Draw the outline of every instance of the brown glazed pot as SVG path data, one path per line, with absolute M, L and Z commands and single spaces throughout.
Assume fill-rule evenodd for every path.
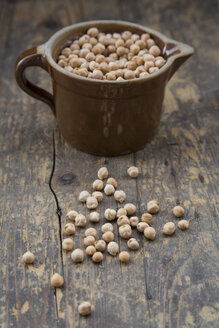
M 128 22 L 113 21 L 91 21 L 72 25 L 62 29 L 56 33 L 43 45 L 25 51 L 17 60 L 15 67 L 15 76 L 19 86 L 30 95 L 47 103 L 50 107 L 57 120 L 60 131 L 64 137 L 73 147 L 89 153 L 112 156 L 136 151 L 144 147 L 155 135 L 159 125 L 164 94 L 166 84 L 175 72 L 193 53 L 192 47 L 168 38 L 162 34 L 146 27 Z M 60 51 L 80 35 L 86 33 L 87 29 L 94 26 L 105 32 L 120 32 L 127 30 L 140 34 L 148 31 L 162 50 L 162 54 L 168 62 L 158 71 L 149 76 L 120 82 L 114 81 L 92 79 L 76 75 L 65 70 L 56 63 Z M 40 66 L 51 75 L 53 86 L 53 95 L 31 83 L 25 76 L 25 69 L 30 66 Z

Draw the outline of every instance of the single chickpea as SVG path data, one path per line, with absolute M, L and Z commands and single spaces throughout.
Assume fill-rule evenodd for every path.
M 147 239 L 152 240 L 154 240 L 156 235 L 156 233 L 155 229 L 151 227 L 147 227 L 144 231 L 144 235 Z
M 178 228 L 182 230 L 185 230 L 189 228 L 189 221 L 188 221 L 184 219 L 182 221 L 181 219 L 178 223 Z
M 92 52 L 89 52 L 86 56 L 85 58 L 88 62 L 95 61 L 96 57 Z
M 95 238 L 94 237 L 90 235 L 90 236 L 85 237 L 84 240 L 84 245 L 87 246 L 94 245 L 95 241 Z
M 98 202 L 96 198 L 92 196 L 91 196 L 87 198 L 86 204 L 88 209 L 93 209 L 97 208 L 98 204 Z
M 120 82 L 123 81 L 125 81 L 123 77 L 119 76 L 116 80 Z
M 132 216 L 129 220 L 131 227 L 132 227 L 136 228 L 139 222 L 139 220 L 137 216 Z
M 108 178 L 106 183 L 112 185 L 116 190 L 117 186 L 117 182 L 114 178 L 110 177 L 111 178 Z
M 67 235 L 74 235 L 75 233 L 75 225 L 72 223 L 68 223 L 64 226 L 64 230 L 66 234 Z
M 154 68 L 154 62 L 150 61 L 146 61 L 144 65 L 145 70 L 149 71 L 153 66 Z
M 103 79 L 103 75 L 102 71 L 98 69 L 94 69 L 93 74 L 93 78 L 101 80 Z
M 70 210 L 66 215 L 67 218 L 73 221 L 75 221 L 75 219 L 78 214 L 79 213 L 73 210 Z
M 71 51 L 78 50 L 80 50 L 80 48 L 79 44 L 73 43 L 72 43 L 70 47 Z
M 87 191 L 83 191 L 79 194 L 79 198 L 78 198 L 80 202 L 84 202 L 82 203 L 86 202 L 87 199 L 90 195 L 91 194 Z
M 130 257 L 130 255 L 127 251 L 123 251 L 119 253 L 119 259 L 120 261 L 125 263 L 129 261 Z
M 146 71 L 145 70 L 145 69 L 143 65 L 139 65 L 141 66 L 138 66 L 135 72 L 136 73 L 137 71 L 139 75 L 141 73 Z
M 155 61 L 155 57 L 152 55 L 148 53 L 144 55 L 143 54 L 143 58 L 145 62 L 150 61 L 154 62 Z
M 83 250 L 79 249 L 75 249 L 71 254 L 71 257 L 73 261 L 74 262 L 76 263 L 83 262 L 84 258 L 84 254 Z
M 109 67 L 111 71 L 114 71 L 118 69 L 119 67 L 118 63 L 113 61 L 111 62 L 109 62 Z
M 73 54 L 77 55 L 78 57 L 80 50 L 73 50 L 72 53 Z
M 150 67 L 148 71 L 149 71 L 150 74 L 152 74 L 158 71 L 159 70 L 158 67 Z
M 73 249 L 74 245 L 74 243 L 72 239 L 70 238 L 65 238 L 62 243 L 62 248 L 67 251 L 69 251 Z
M 93 183 L 92 187 L 93 187 L 94 190 L 99 191 L 103 190 L 104 185 L 102 180 L 98 179 L 96 179 Z
M 163 59 L 156 59 L 155 62 L 155 66 L 159 68 L 160 68 L 164 65 L 166 61 Z
M 60 60 L 62 60 L 67 61 L 68 59 L 71 55 L 67 57 L 63 55 L 59 55 L 58 58 Z
M 73 68 L 80 67 L 82 63 L 81 59 L 79 58 L 73 58 L 69 61 L 69 65 Z
M 162 230 L 163 234 L 168 235 L 172 235 L 175 231 L 175 224 L 172 222 L 168 222 L 165 224 L 164 225 Z
M 120 47 L 124 47 L 125 43 L 123 39 L 121 38 L 119 39 L 117 39 L 115 43 L 116 48 Z
M 122 78 L 123 79 L 119 79 L 119 80 L 123 80 L 121 81 L 125 80 L 123 78 L 123 75 L 124 73 L 122 69 L 117 69 L 115 72 L 115 73 L 117 77 L 117 81 L 119 76 L 121 78 Z
M 184 214 L 184 210 L 183 207 L 179 206 L 175 206 L 173 209 L 173 213 L 176 217 L 180 217 Z
M 108 176 L 108 169 L 106 167 L 102 167 L 98 170 L 97 174 L 98 178 L 102 180 L 107 178 Z
M 130 225 L 128 224 L 126 224 L 119 227 L 119 233 L 121 237 L 122 238 L 126 239 L 130 238 L 131 234 L 132 234 L 132 230 Z
M 111 53 L 115 53 L 116 49 L 117 48 L 113 45 L 109 45 L 107 48 L 108 52 Z
M 135 55 L 137 55 L 140 50 L 140 47 L 138 45 L 134 44 L 130 46 L 130 51 Z
M 132 178 L 136 178 L 138 176 L 139 172 L 138 168 L 134 166 L 130 167 L 129 167 L 127 171 L 128 175 Z
M 115 33 L 117 32 L 113 33 L 112 37 L 116 40 L 117 39 L 121 38 L 121 34 L 119 33 Z
M 127 242 L 127 245 L 130 249 L 135 250 L 139 249 L 139 245 L 138 241 L 134 238 L 130 238 Z
M 64 48 L 61 52 L 61 54 L 65 56 L 69 56 L 71 53 L 71 49 L 68 47 Z
M 105 50 L 105 46 L 103 44 L 99 43 L 97 43 L 92 49 L 92 51 L 95 55 L 102 54 L 104 51 Z
M 78 214 L 75 219 L 75 222 L 76 226 L 81 227 L 85 227 L 87 222 L 87 221 L 86 217 L 82 214 Z
M 110 255 L 115 256 L 116 256 L 116 255 L 119 251 L 119 247 L 118 243 L 117 243 L 113 241 L 111 241 L 107 246 L 107 250 Z
M 70 66 L 65 66 L 64 69 L 72 73 L 74 72 L 72 67 Z
M 99 240 L 95 242 L 95 246 L 96 250 L 101 251 L 101 252 L 105 250 L 106 248 L 106 242 L 103 240 Z
M 149 224 L 151 223 L 152 219 L 152 215 L 149 213 L 143 213 L 141 219 L 141 221 L 146 223 Z
M 129 218 L 125 215 L 120 216 L 117 220 L 117 225 L 120 226 L 128 224 L 129 226 L 130 223 Z
M 97 62 L 93 61 L 92 61 L 90 62 L 89 63 L 89 70 L 93 72 L 95 69 L 99 69 L 99 64 Z
M 105 220 L 112 221 L 116 218 L 116 211 L 113 209 L 109 208 L 105 210 L 104 217 L 107 219 Z
M 125 68 L 126 68 L 130 70 L 135 70 L 137 67 L 137 63 L 134 61 L 128 61 L 127 63 L 126 61 Z
M 102 201 L 103 199 L 103 195 L 100 191 L 96 191 L 92 193 L 92 196 L 96 198 L 98 202 L 98 203 Z
M 130 39 L 129 39 L 125 41 L 125 46 L 128 48 L 130 48 L 131 45 L 134 44 L 134 40 Z
M 83 62 L 81 65 L 81 67 L 79 67 L 84 70 L 82 72 L 82 70 L 81 69 L 82 74 L 81 72 L 81 76 L 83 74 L 84 77 L 85 73 L 88 77 L 88 72 L 89 66 L 88 62 Z M 86 69 L 85 71 L 84 69 Z
M 149 52 L 151 55 L 155 56 L 155 57 L 160 55 L 161 51 L 159 47 L 155 45 L 154 45 L 150 47 Z
M 66 63 L 68 62 L 62 59 L 61 58 L 58 62 L 58 66 L 59 65 L 64 68 L 65 67 L 69 64 Z
M 116 52 L 118 56 L 122 56 L 126 54 L 127 52 L 127 48 L 126 48 L 122 46 L 118 47 L 118 49 L 117 47 Z
M 105 188 L 104 189 L 105 194 L 108 196 L 113 195 L 115 193 L 115 189 L 113 185 L 109 184 L 106 184 Z
M 111 38 L 105 37 L 107 36 L 103 36 L 99 38 L 99 42 L 105 46 L 107 46 L 111 44 L 112 44 Z
M 110 61 L 114 61 L 118 60 L 118 56 L 117 53 L 111 53 L 109 56 L 109 58 L 112 60 Z
M 150 49 L 155 43 L 153 39 L 149 38 L 146 43 L 148 49 Z
M 148 227 L 150 226 L 146 223 L 144 222 L 139 222 L 137 225 L 137 230 L 140 232 L 144 232 L 144 230 Z
M 110 72 L 106 74 L 106 79 L 109 80 L 116 80 L 117 78 L 116 79 L 116 74 L 115 74 L 111 72 Z
M 127 40 L 131 38 L 132 34 L 130 31 L 124 31 L 123 33 L 122 31 L 121 37 L 125 40 Z
M 98 223 L 100 220 L 100 214 L 98 212 L 94 211 L 95 212 L 91 212 L 89 215 L 89 218 L 90 222 L 94 223 Z
M 150 37 L 151 36 L 147 33 L 143 33 L 141 36 L 141 40 L 143 40 L 146 44 L 147 41 Z
M 101 230 L 104 234 L 106 232 L 109 231 L 113 232 L 113 225 L 110 223 L 106 223 L 102 225 Z
M 121 208 L 117 210 L 117 218 L 118 218 L 123 215 L 125 215 L 126 217 L 127 213 L 127 212 L 125 208 Z
M 138 40 L 134 43 L 138 46 L 139 46 L 140 50 L 144 49 L 146 45 L 144 41 L 142 40 Z
M 110 231 L 105 232 L 102 236 L 102 239 L 106 242 L 108 243 L 114 240 L 114 233 Z
M 131 79 L 135 78 L 135 72 L 131 70 L 127 69 L 128 70 L 124 72 L 124 77 L 127 81 L 127 79 Z
M 133 69 L 136 69 L 138 65 L 139 66 L 140 66 L 144 64 L 144 58 L 141 56 L 134 56 L 132 59 L 132 63 L 133 61 L 136 65 L 137 66 Z
M 89 49 L 85 48 L 82 48 L 79 53 L 79 56 L 83 58 L 85 58 L 87 55 L 88 54 L 90 53 Z
M 77 70 L 76 74 L 81 75 L 79 76 L 87 77 L 88 76 L 88 72 L 86 68 L 81 68 Z
M 89 256 L 94 256 L 92 255 L 96 252 L 96 248 L 92 245 L 88 246 L 86 248 L 86 254 Z
M 117 190 L 116 192 L 115 190 L 114 196 L 115 200 L 121 203 L 126 199 L 126 195 L 124 191 L 122 190 Z
M 148 202 L 147 205 L 147 211 L 152 214 L 158 213 L 160 206 L 159 207 L 159 202 L 156 200 L 152 200 Z
M 28 251 L 24 253 L 22 257 L 22 262 L 25 264 L 32 264 L 34 262 L 35 258 L 34 254 L 32 252 Z
M 98 42 L 96 38 L 95 37 L 91 37 L 89 42 L 91 42 L 89 43 L 93 46 L 97 44 Z
M 60 274 L 56 273 L 51 277 L 51 286 L 54 287 L 58 288 L 62 287 L 64 283 L 64 279 L 63 278 Z
M 149 73 L 147 72 L 141 72 L 139 75 L 139 77 L 145 77 L 149 76 Z
M 99 263 L 100 262 L 103 260 L 103 254 L 100 252 L 95 252 L 92 257 L 93 262 Z
M 128 61 L 131 61 L 134 56 L 135 56 L 134 53 L 130 52 L 127 54 L 127 57 Z
M 96 62 L 99 64 L 105 61 L 105 56 L 104 56 L 100 54 L 99 53 L 96 57 Z
M 78 307 L 78 311 L 81 315 L 86 316 L 84 315 L 89 315 L 91 312 L 91 306 L 90 302 L 84 301 L 86 302 L 82 302 Z
M 127 59 L 125 58 L 123 58 L 118 61 L 119 67 L 119 68 L 123 69 L 124 68 L 127 61 Z
M 108 64 L 106 62 L 102 62 L 102 64 L 101 62 L 99 68 L 104 74 L 108 72 L 109 72 L 110 69 Z
M 85 230 L 85 235 L 86 237 L 91 236 L 93 236 L 96 240 L 97 236 L 97 230 L 94 228 L 89 228 Z
M 89 43 L 89 36 L 86 34 L 85 34 L 79 38 L 78 42 L 79 46 L 81 46 L 86 43 Z
M 131 215 L 135 213 L 136 211 L 136 206 L 135 205 L 131 203 L 128 203 L 124 205 L 125 210 L 126 208 L 127 214 L 127 215 Z
M 90 42 L 89 43 L 85 43 L 82 45 L 82 49 L 86 49 L 91 50 L 92 48 L 92 46 Z
M 132 34 L 131 38 L 133 38 L 131 39 L 135 41 L 133 42 L 135 42 L 140 39 L 140 36 L 137 34 Z
M 87 34 L 91 37 L 97 37 L 99 33 L 98 29 L 95 27 L 90 28 L 88 29 Z

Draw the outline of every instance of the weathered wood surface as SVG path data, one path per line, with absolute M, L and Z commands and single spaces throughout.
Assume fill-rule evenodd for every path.
M 219 294 L 218 173 L 219 152 L 218 145 L 218 69 L 216 65 L 217 53 L 217 1 L 155 1 L 126 1 L 31 1 L 12 1 L 2 0 L 0 11 L 0 101 L 1 118 L 0 123 L 0 179 L 1 183 L 0 198 L 1 247 L 0 327 L 52 327 L 161 328 L 215 328 L 219 326 Z M 59 28 L 75 22 L 99 18 L 113 18 L 133 21 L 155 28 L 176 39 L 195 46 L 196 53 L 176 74 L 168 85 L 160 130 L 155 140 L 143 150 L 135 154 L 114 158 L 105 158 L 88 155 L 70 148 L 59 134 L 56 123 L 47 107 L 23 93 L 16 85 L 13 75 L 13 66 L 16 56 L 26 48 L 43 43 Z M 138 214 L 145 209 L 147 200 L 156 197 L 161 201 L 161 212 L 153 219 L 158 236 L 154 242 L 148 242 L 139 234 L 135 233 L 141 244 L 141 251 L 132 254 L 130 265 L 121 265 L 118 260 L 106 255 L 102 264 L 94 265 L 88 258 L 80 265 L 73 265 L 69 255 L 61 251 L 61 242 L 66 211 L 71 208 L 87 212 L 76 200 L 80 190 L 89 189 L 98 169 L 102 164 L 106 165 L 121 187 L 127 192 L 128 200 L 138 204 Z M 179 203 L 186 208 L 185 217 L 191 220 L 191 229 L 187 232 L 178 231 L 172 238 L 164 238 L 160 232 L 163 222 L 173 218 L 170 208 Z M 76 307 L 84 299 L 89 299 L 96 308 L 89 318 L 80 318 Z M 57 271 L 64 275 L 65 285 L 63 289 L 54 291 L 50 288 L 49 281 L 53 271 Z M 20 261 L 20 257 L 29 248 L 37 255 L 35 265 L 24 267 Z M 126 168 L 133 164 L 137 165 L 142 173 L 137 180 L 127 179 Z M 54 163 L 55 169 L 52 179 L 52 186 L 63 214 L 60 221 L 57 214 L 57 205 L 49 187 L 49 181 Z M 45 87 L 48 83 L 48 76 L 39 70 L 31 77 Z M 113 200 L 106 198 L 100 208 L 102 215 L 105 207 L 115 207 Z M 83 230 L 75 238 L 75 246 L 83 245 Z M 126 242 L 119 240 L 120 249 L 126 249 Z

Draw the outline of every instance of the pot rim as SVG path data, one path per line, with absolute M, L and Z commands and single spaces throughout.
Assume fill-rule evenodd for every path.
M 163 34 L 155 30 L 145 26 L 138 24 L 126 21 L 118 20 L 92 20 L 78 23 L 70 25 L 61 29 L 51 36 L 49 40 L 45 43 L 37 47 L 37 52 L 45 55 L 48 62 L 53 68 L 66 76 L 79 81 L 93 84 L 98 83 L 111 85 L 113 84 L 120 85 L 142 83 L 140 82 L 152 80 L 156 78 L 168 70 L 172 66 L 174 62 L 177 58 L 191 56 L 195 50 L 192 47 L 186 44 L 182 43 L 170 38 Z M 163 66 L 156 72 L 151 75 L 144 77 L 139 77 L 139 78 L 121 81 L 113 80 L 102 80 L 91 78 L 81 76 L 71 72 L 69 72 L 56 63 L 52 56 L 53 48 L 57 41 L 60 41 L 65 34 L 72 30 L 73 31 L 77 28 L 89 28 L 95 26 L 102 25 L 106 25 L 109 24 L 114 24 L 115 26 L 129 28 L 135 28 L 140 29 L 143 33 L 148 33 L 162 40 L 166 44 L 170 43 L 178 48 L 179 52 L 170 56 L 164 66 Z

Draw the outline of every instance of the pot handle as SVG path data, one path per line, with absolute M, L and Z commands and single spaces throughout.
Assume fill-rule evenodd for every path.
M 32 83 L 26 78 L 25 71 L 26 67 L 38 66 L 42 68 L 48 72 L 48 64 L 44 54 L 44 45 L 40 45 L 42 46 L 32 48 L 25 51 L 20 55 L 16 61 L 15 66 L 15 77 L 18 84 L 21 89 L 31 96 L 44 102 L 49 105 L 54 115 L 56 116 L 54 100 L 54 96 L 47 91 L 37 86 Z

